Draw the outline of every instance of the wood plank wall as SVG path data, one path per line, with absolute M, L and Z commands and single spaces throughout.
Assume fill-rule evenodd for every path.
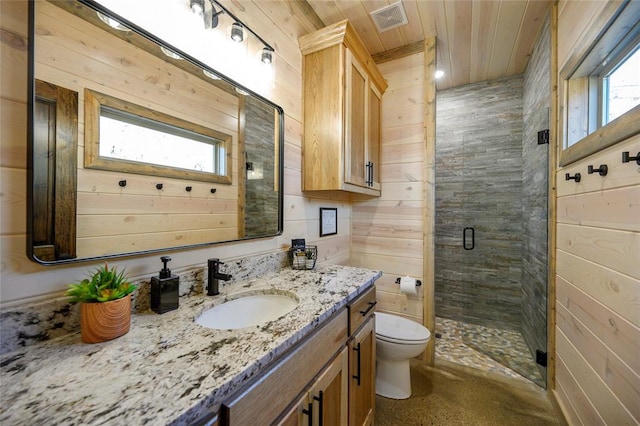
M 351 211 L 348 198 L 335 197 L 322 199 L 304 197 L 301 191 L 301 140 L 302 128 L 301 85 L 301 56 L 297 41 L 298 37 L 317 29 L 320 24 L 315 17 L 295 2 L 230 1 L 222 0 L 222 4 L 275 47 L 275 85 L 259 93 L 284 108 L 285 114 L 285 161 L 284 188 L 285 230 L 281 237 L 226 244 L 197 249 L 171 252 L 173 271 L 179 273 L 181 269 L 205 265 L 208 257 L 217 257 L 227 260 L 284 250 L 289 247 L 291 238 L 304 237 L 311 243 L 318 243 L 321 261 L 336 263 L 348 261 Z M 48 267 L 36 264 L 26 257 L 26 171 L 27 47 L 27 0 L 0 1 L 0 25 L 2 32 L 0 55 L 3 70 L 0 74 L 0 250 L 0 306 L 10 306 L 60 296 L 68 283 L 84 278 L 87 270 L 93 269 L 97 262 Z M 134 279 L 155 275 L 160 265 L 158 255 L 121 258 L 111 261 L 127 269 Z M 318 240 L 319 206 L 339 208 L 338 235 Z M 228 75 L 233 79 L 241 79 L 239 75 Z
M 425 230 L 423 221 L 425 204 L 424 197 L 425 175 L 424 169 L 425 155 L 425 55 L 423 51 L 377 64 L 389 85 L 384 95 L 382 104 L 381 197 L 373 199 L 354 196 L 352 222 L 351 265 L 383 270 L 383 276 L 376 282 L 378 310 L 395 313 L 420 323 L 424 323 L 423 304 L 425 287 L 429 292 L 429 284 L 419 287 L 417 296 L 402 294 L 395 279 L 408 275 L 424 281 L 423 264 Z
M 38 2 L 36 17 L 36 78 L 77 92 L 79 100 L 77 224 L 77 257 L 85 258 L 120 252 L 132 252 L 179 245 L 197 244 L 215 240 L 238 239 L 238 178 L 238 98 L 218 89 L 201 79 L 183 72 L 174 66 L 123 41 L 48 2 Z M 85 92 L 86 88 L 221 132 L 233 137 L 231 185 L 224 185 L 92 169 L 83 167 L 85 140 Z M 127 186 L 123 188 L 118 185 L 119 180 L 127 180 Z M 190 192 L 184 191 L 187 184 L 194 189 Z M 158 182 L 163 185 L 162 191 L 155 188 Z M 208 190 L 212 187 L 217 188 L 214 195 Z M 164 102 L 170 97 L 171 103 Z
M 554 394 L 570 424 L 606 424 L 615 425 L 640 424 L 640 181 L 636 163 L 621 164 L 621 152 L 640 152 L 640 134 L 611 147 L 557 170 L 556 275 L 555 377 L 556 383 Z M 601 14 L 616 2 L 584 2 L 560 1 L 558 8 L 558 70 L 562 69 L 573 54 L 592 43 L 583 35 L 597 33 L 599 28 L 593 28 L 594 22 L 602 22 Z M 587 165 L 608 164 L 609 172 L 606 177 L 587 174 Z M 583 177 L 580 183 L 565 180 L 565 174 L 580 172 Z M 561 112 L 563 95 L 559 94 Z

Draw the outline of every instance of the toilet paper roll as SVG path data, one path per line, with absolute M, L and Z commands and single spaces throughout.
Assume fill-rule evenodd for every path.
M 401 292 L 406 294 L 417 295 L 416 279 L 412 277 L 406 276 L 405 277 L 401 277 L 400 282 L 400 288 Z

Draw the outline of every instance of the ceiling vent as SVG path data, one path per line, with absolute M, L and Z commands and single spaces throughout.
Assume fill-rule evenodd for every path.
M 379 32 L 383 32 L 407 24 L 408 22 L 404 8 L 401 1 L 371 12 L 371 15 L 376 26 Z

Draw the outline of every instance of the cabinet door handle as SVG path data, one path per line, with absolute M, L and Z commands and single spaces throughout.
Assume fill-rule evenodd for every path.
M 358 312 L 360 312 L 362 316 L 365 316 L 376 306 L 377 302 L 378 301 L 373 301 L 375 302 L 368 302 L 368 306 L 369 305 L 366 310 L 361 310 Z
M 304 410 L 303 408 L 302 413 L 307 415 L 308 417 L 308 425 L 311 426 L 313 425 L 313 417 L 312 412 L 313 414 L 313 404 L 311 401 L 308 405 L 308 409 Z
M 319 421 L 319 426 L 323 426 L 323 391 L 319 391 L 319 396 L 313 396 L 314 400 L 318 401 L 319 405 L 318 409 L 319 409 L 318 415 Z
M 365 166 L 366 171 L 365 172 L 365 185 L 370 186 L 371 166 L 371 162 L 367 162 Z
M 352 349 L 357 352 L 357 374 L 352 376 L 353 378 L 357 380 L 357 385 L 360 386 L 361 382 L 361 356 L 360 343 L 358 343 L 356 347 Z
M 372 162 L 370 162 L 370 166 L 369 171 L 370 174 L 369 179 L 369 186 L 373 186 L 374 167 L 374 163 Z

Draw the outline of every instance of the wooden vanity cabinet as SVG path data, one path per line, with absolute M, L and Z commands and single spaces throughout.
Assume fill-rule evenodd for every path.
M 294 405 L 277 424 L 281 426 L 290 426 L 313 425 L 321 426 L 334 425 L 346 425 L 348 420 L 348 357 L 347 348 L 344 348 L 334 359 L 319 375 L 310 388 Z
M 380 186 L 381 99 L 387 84 L 348 20 L 338 23 L 299 38 L 299 44 L 303 54 L 303 88 L 304 122 L 303 155 L 303 182 L 302 187 L 303 191 L 338 190 L 380 196 Z
M 322 378 L 318 374 L 328 371 L 326 366 L 346 347 L 348 324 L 348 317 L 347 310 L 343 309 L 329 320 L 322 327 L 292 350 L 261 376 L 257 381 L 222 404 L 220 412 L 221 425 L 234 426 L 256 424 L 280 424 L 283 413 L 286 413 L 292 402 L 300 401 L 301 396 L 310 392 L 310 388 Z M 345 392 L 344 397 L 345 407 L 347 402 L 347 396 Z
M 222 404 L 220 412 L 220 425 L 227 426 L 254 424 L 269 424 L 292 426 L 298 425 L 337 426 L 372 424 L 375 399 L 375 340 L 374 329 L 375 287 L 372 287 L 338 312 L 321 327 L 286 355 L 254 382 Z
M 376 304 L 374 287 L 364 294 L 349 306 L 350 338 L 348 342 L 349 356 L 349 426 L 372 425 L 374 421 L 375 401 L 375 363 L 376 359 L 375 330 L 375 318 L 374 313 Z

